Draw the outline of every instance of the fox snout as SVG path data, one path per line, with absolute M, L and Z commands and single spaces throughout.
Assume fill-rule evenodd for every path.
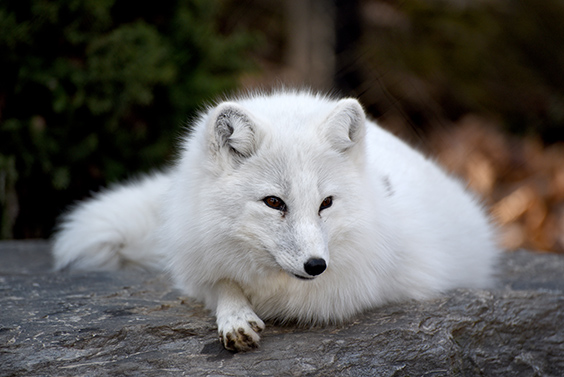
M 323 273 L 327 268 L 327 262 L 322 258 L 311 258 L 306 262 L 305 262 L 303 266 L 303 270 L 308 275 L 304 277 L 303 273 L 292 273 L 294 277 L 304 280 L 312 280 Z

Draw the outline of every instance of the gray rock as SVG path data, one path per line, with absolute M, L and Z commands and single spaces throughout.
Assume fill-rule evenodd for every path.
M 133 375 L 161 376 L 202 375 L 245 375 L 440 376 L 562 376 L 564 371 L 564 256 L 521 251 L 504 255 L 500 286 L 492 290 L 457 290 L 434 300 L 387 305 L 359 315 L 346 325 L 321 328 L 302 328 L 269 324 L 263 333 L 261 347 L 255 351 L 236 354 L 224 350 L 217 340 L 214 318 L 199 304 L 172 289 L 166 276 L 145 271 L 95 272 L 52 272 L 47 243 L 43 241 L 0 241 L 0 376 L 71 376 L 94 375 L 100 376 Z

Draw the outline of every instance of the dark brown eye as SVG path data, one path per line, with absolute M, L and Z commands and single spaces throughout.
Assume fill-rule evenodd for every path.
M 321 212 L 323 210 L 332 206 L 332 202 L 333 198 L 330 196 L 326 198 L 325 198 L 321 204 L 319 210 Z
M 282 211 L 286 211 L 286 205 L 283 200 L 279 198 L 274 196 L 268 196 L 263 199 L 263 202 L 269 207 L 278 210 Z

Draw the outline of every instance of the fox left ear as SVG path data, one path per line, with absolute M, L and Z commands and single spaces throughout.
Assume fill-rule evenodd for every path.
M 219 105 L 213 112 L 208 125 L 211 148 L 213 151 L 229 158 L 238 160 L 242 158 L 247 158 L 254 154 L 258 148 L 261 140 L 259 127 L 251 114 L 237 103 L 230 102 L 226 102 Z
M 345 152 L 363 140 L 365 133 L 365 125 L 366 117 L 363 108 L 357 100 L 351 98 L 347 98 L 339 101 L 333 111 L 322 124 L 324 135 L 335 149 L 341 152 Z

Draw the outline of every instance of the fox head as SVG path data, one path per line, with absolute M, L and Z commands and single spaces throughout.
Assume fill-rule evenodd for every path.
M 339 235 L 335 233 L 335 218 L 347 218 L 352 183 L 357 181 L 364 162 L 365 114 L 360 104 L 355 99 L 344 99 L 337 102 L 317 99 L 316 103 L 308 104 L 284 103 L 283 97 L 276 103 L 260 103 L 255 97 L 252 101 L 224 102 L 210 112 L 206 122 L 206 165 L 209 174 L 214 177 L 206 196 L 214 210 L 213 219 L 221 218 L 221 236 L 229 240 L 230 249 L 221 253 L 232 253 L 234 258 L 247 261 L 246 265 L 259 271 L 278 269 L 300 279 L 313 279 L 331 268 L 331 245 Z

